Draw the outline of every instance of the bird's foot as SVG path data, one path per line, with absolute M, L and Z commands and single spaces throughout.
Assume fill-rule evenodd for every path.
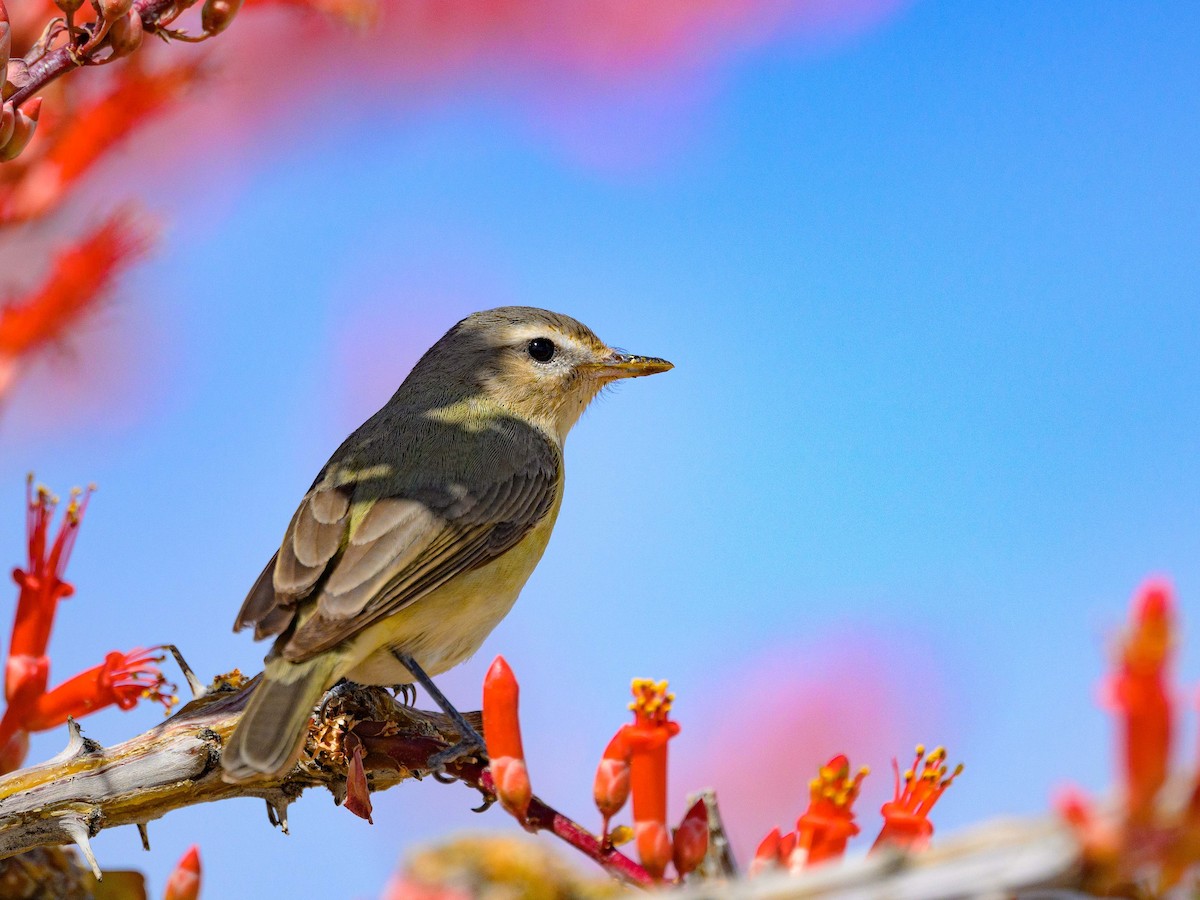
M 353 689 L 352 683 L 343 678 L 336 683 L 330 690 L 328 690 L 316 708 L 316 714 L 318 719 L 323 719 L 327 712 L 330 703 L 342 697 Z
M 416 697 L 416 687 L 413 683 L 392 685 L 392 689 L 394 697 L 401 706 L 411 708 L 415 705 Z
M 455 744 L 431 756 L 428 761 L 428 767 L 436 780 L 455 780 L 446 773 L 447 765 L 465 758 L 474 757 L 482 761 L 486 761 L 486 748 L 481 738 L 472 729 L 470 733 Z

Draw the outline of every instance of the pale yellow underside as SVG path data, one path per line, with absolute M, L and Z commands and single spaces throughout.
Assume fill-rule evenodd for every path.
M 412 655 L 429 676 L 435 676 L 465 661 L 477 651 L 490 632 L 510 610 L 547 546 L 562 501 L 563 485 L 561 470 L 555 498 L 550 511 L 520 543 L 486 566 L 456 576 L 444 586 L 368 628 L 337 650 L 345 657 L 334 676 L 365 684 L 388 685 L 411 683 L 414 677 L 392 655 L 393 649 Z

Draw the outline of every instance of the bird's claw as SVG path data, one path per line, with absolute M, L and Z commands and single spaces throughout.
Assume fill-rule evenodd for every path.
M 392 687 L 394 698 L 401 706 L 410 708 L 415 705 L 416 697 L 416 686 L 410 683 L 408 684 L 397 684 Z
M 326 715 L 329 704 L 347 693 L 351 692 L 351 683 L 344 678 L 328 690 L 318 705 L 316 711 L 318 719 L 324 719 Z
M 441 781 L 452 781 L 456 780 L 453 776 L 449 776 L 445 769 L 448 764 L 467 757 L 486 759 L 486 747 L 479 741 L 466 738 L 447 748 L 440 751 L 429 758 L 428 763 L 428 768 L 435 779 Z

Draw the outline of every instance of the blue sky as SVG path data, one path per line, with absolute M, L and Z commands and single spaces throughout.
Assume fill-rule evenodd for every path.
M 512 84 L 468 77 L 416 111 L 384 95 L 353 99 L 341 131 L 303 143 L 264 133 L 234 187 L 170 207 L 165 245 L 106 315 L 145 328 L 138 415 L 21 431 L 40 399 L 27 393 L 12 411 L 0 467 L 0 539 L 18 561 L 24 471 L 60 489 L 92 480 L 100 485 L 70 570 L 79 592 L 63 612 L 53 645 L 57 675 L 112 648 L 175 640 L 201 673 L 256 667 L 265 649 L 228 630 L 240 602 L 315 472 L 343 436 L 388 396 L 419 353 L 459 318 L 475 309 L 519 301 L 576 315 L 611 343 L 674 360 L 675 372 L 623 386 L 589 412 L 568 441 L 568 494 L 551 546 L 516 608 L 473 660 L 442 679 L 450 696 L 473 707 L 487 662 L 502 651 L 520 675 L 535 789 L 587 823 L 592 767 L 623 711 L 630 676 L 670 677 L 684 728 L 672 751 L 689 780 L 768 783 L 796 816 L 813 766 L 844 746 L 798 754 L 787 785 L 737 708 L 763 708 L 786 729 L 789 694 L 769 703 L 773 677 L 823 684 L 856 716 L 856 694 L 885 692 L 893 715 L 876 734 L 861 721 L 825 722 L 829 740 L 851 742 L 884 792 L 888 759 L 919 741 L 945 744 L 968 768 L 935 819 L 949 831 L 993 815 L 1044 811 L 1052 788 L 1070 779 L 1100 791 L 1112 772 L 1108 723 L 1093 701 L 1109 647 L 1133 589 L 1152 572 L 1173 579 L 1185 618 L 1196 606 L 1200 528 L 1198 125 L 1200 23 L 1191 5 L 927 3 L 908 6 L 868 32 L 819 47 L 781 39 L 746 50 L 711 73 L 707 87 L 672 110 L 670 135 L 596 114 L 595 139 L 628 148 L 631 162 L 596 164 L 556 137 L 555 106 L 529 103 Z M 472 817 L 467 791 L 423 784 L 379 795 L 373 829 L 314 793 L 292 809 L 293 836 L 272 834 L 257 800 L 188 809 L 150 827 L 155 853 L 142 854 L 135 831 L 104 832 L 95 847 L 105 866 L 143 868 L 158 883 L 189 842 L 201 843 L 210 897 L 318 888 L 338 896 L 373 897 L 403 849 L 463 827 L 516 829 L 498 812 Z M 153 710 L 89 719 L 86 733 L 111 743 L 155 721 Z M 705 748 L 725 741 L 745 746 L 749 774 L 722 772 Z M 1184 646 L 1181 674 L 1196 680 L 1196 651 Z M 742 848 L 785 817 L 772 810 Z M 35 757 L 58 749 L 54 734 L 35 744 Z M 324 846 L 344 862 L 317 862 Z

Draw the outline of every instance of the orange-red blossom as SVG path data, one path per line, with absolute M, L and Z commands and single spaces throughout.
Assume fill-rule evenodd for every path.
M 1155 798 L 1166 778 L 1172 739 L 1172 711 L 1166 683 L 1173 648 L 1174 614 L 1170 587 L 1162 581 L 1148 581 L 1141 589 L 1133 604 L 1132 626 L 1119 646 L 1116 670 L 1110 686 L 1110 696 L 1120 715 L 1119 728 L 1126 796 L 1126 813 L 1131 823 L 1144 823 L 1152 819 Z
M 667 823 L 667 803 L 668 741 L 680 732 L 680 725 L 668 718 L 674 695 L 669 693 L 666 681 L 656 682 L 650 679 L 634 679 L 631 686 L 635 700 L 629 705 L 635 716 L 635 722 L 622 726 L 606 748 L 594 785 L 594 798 L 605 820 L 604 832 L 607 836 L 609 819 L 621 808 L 630 792 L 633 797 L 634 833 L 640 861 L 652 878 L 661 879 L 674 854 L 671 835 Z
M 766 870 L 783 867 L 802 868 L 842 857 L 849 838 L 859 833 L 853 809 L 863 781 L 870 771 L 865 766 L 852 773 L 848 757 L 838 754 L 818 770 L 817 776 L 809 784 L 810 798 L 808 808 L 797 820 L 796 830 L 782 836 L 778 828 L 772 830 L 760 844 L 751 863 L 749 875 L 754 876 Z
M 818 774 L 809 784 L 810 798 L 808 808 L 797 820 L 795 831 L 782 835 L 777 827 L 762 840 L 748 869 L 751 877 L 771 869 L 788 868 L 798 870 L 843 857 L 849 839 L 860 832 L 853 807 L 860 793 L 862 783 L 869 771 L 865 766 L 853 772 L 847 756 L 839 754 L 819 769 Z M 937 800 L 962 770 L 961 764 L 949 776 L 944 763 L 945 751 L 939 748 L 925 758 L 924 747 L 918 747 L 915 764 L 904 775 L 902 784 L 897 763 L 895 798 L 882 806 L 884 826 L 872 850 L 888 844 L 911 850 L 924 849 L 934 830 L 928 816 Z
M 854 820 L 853 804 L 859 796 L 862 782 L 870 770 L 865 766 L 852 773 L 848 758 L 840 753 L 819 769 L 817 777 L 809 782 L 810 798 L 808 809 L 797 819 L 796 836 L 796 851 L 800 853 L 804 866 L 814 865 L 843 856 L 848 839 L 859 833 L 859 828 Z
M 46 730 L 62 725 L 69 716 L 78 717 L 111 705 L 129 710 L 141 698 L 153 699 L 169 708 L 175 698 L 157 664 L 163 657 L 150 650 L 108 653 L 103 663 L 79 674 L 48 691 L 49 661 L 46 651 L 59 602 L 75 592 L 63 576 L 90 494 L 73 492 L 54 538 L 50 538 L 49 527 L 58 502 L 45 488 L 34 489 L 31 477 L 27 483 L 27 561 L 24 568 L 15 568 L 12 575 L 20 590 L 5 670 L 5 696 L 7 704 L 0 722 L 0 771 L 8 771 L 21 765 L 28 745 L 27 732 Z
M 895 792 L 893 800 L 882 805 L 881 812 L 884 818 L 884 824 L 872 850 L 890 845 L 906 850 L 922 850 L 927 847 L 934 828 L 927 816 L 943 793 L 964 769 L 961 763 L 949 773 L 945 763 L 946 751 L 939 746 L 926 756 L 924 747 L 918 744 L 913 765 L 901 775 L 897 761 L 893 758 L 893 768 L 895 776 Z

